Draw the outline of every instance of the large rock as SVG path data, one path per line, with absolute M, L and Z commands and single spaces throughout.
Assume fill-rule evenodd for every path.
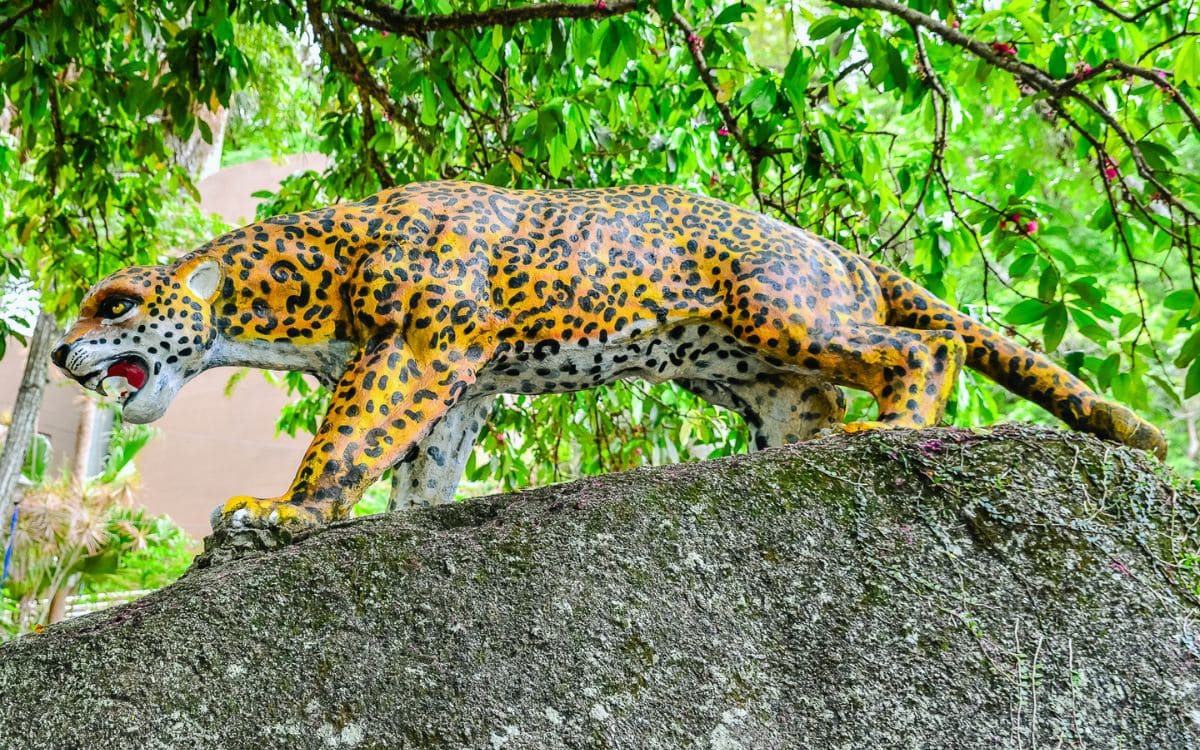
M 1139 454 L 1076 434 L 1004 428 L 986 435 L 947 430 L 840 436 L 733 459 L 631 472 L 424 511 L 346 522 L 277 553 L 202 570 L 135 603 L 68 622 L 0 647 L 0 746 L 7 748 L 624 748 L 1196 748 L 1200 697 L 1193 573 L 1177 563 L 1197 546 L 1197 499 Z

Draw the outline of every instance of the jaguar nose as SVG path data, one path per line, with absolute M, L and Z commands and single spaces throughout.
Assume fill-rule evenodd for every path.
M 52 352 L 51 359 L 54 364 L 61 368 L 65 368 L 67 359 L 70 352 L 70 345 L 61 342 Z

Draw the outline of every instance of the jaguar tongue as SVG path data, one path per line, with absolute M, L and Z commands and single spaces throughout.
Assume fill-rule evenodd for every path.
M 144 385 L 147 378 L 147 374 L 145 369 L 137 363 L 129 361 L 119 361 L 109 367 L 106 373 L 106 379 L 112 377 L 117 377 L 124 378 L 130 388 L 136 391 L 141 389 Z

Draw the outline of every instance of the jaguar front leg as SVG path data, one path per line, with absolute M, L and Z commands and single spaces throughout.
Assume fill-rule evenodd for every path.
M 308 449 L 289 491 L 279 498 L 234 497 L 221 508 L 217 525 L 235 529 L 249 527 L 281 529 L 293 535 L 346 516 L 368 486 L 415 447 L 448 410 L 463 400 L 474 380 L 474 367 L 459 357 L 457 362 L 417 355 L 397 334 L 381 337 L 360 351 L 333 391 L 330 409 Z

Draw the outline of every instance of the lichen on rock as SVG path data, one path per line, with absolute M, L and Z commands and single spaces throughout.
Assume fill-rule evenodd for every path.
M 640 470 L 437 508 L 341 523 L 278 551 L 201 570 L 132 604 L 73 620 L 0 647 L 0 748 L 506 748 L 1112 747 L 1186 748 L 1199 746 L 1200 668 L 1191 629 L 1198 613 L 1195 572 L 1186 563 L 1197 546 L 1197 498 L 1141 453 L 1074 434 L 1023 427 L 984 432 L 945 429 L 837 436 L 732 459 Z

